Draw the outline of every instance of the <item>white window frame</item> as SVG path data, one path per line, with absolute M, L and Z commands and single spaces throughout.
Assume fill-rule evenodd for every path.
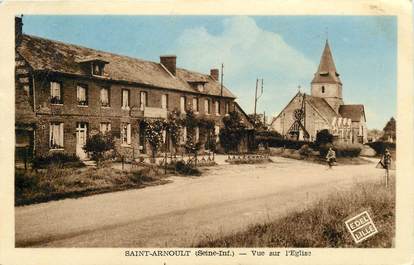
M 220 127 L 218 125 L 215 125 L 214 128 L 214 132 L 216 139 L 215 138 L 217 144 L 218 141 L 219 143 L 219 139 Z
M 182 113 L 186 113 L 186 98 L 185 96 L 181 96 L 180 99 L 180 112 Z
M 215 102 L 215 113 L 218 117 L 220 114 L 220 102 L 221 101 L 217 100 Z
M 59 82 L 55 81 L 51 81 L 50 84 L 50 91 L 51 101 L 53 97 L 58 99 L 60 103 L 52 103 L 50 104 L 61 105 L 63 101 L 62 100 L 62 84 Z
M 121 126 L 121 142 L 123 146 L 130 146 L 131 144 L 131 124 L 129 123 L 122 123 Z
M 200 133 L 198 125 L 196 128 L 195 126 L 195 142 L 199 142 L 199 139 Z
M 225 114 L 228 115 L 230 111 L 230 102 L 226 101 L 225 106 Z
M 110 132 L 111 132 L 111 123 L 109 122 L 101 122 L 100 125 L 100 131 L 102 134 L 106 134 Z
M 161 108 L 164 109 L 168 109 L 168 94 L 162 94 L 161 97 Z
M 88 89 L 87 85 L 82 84 L 78 84 L 77 87 L 77 100 L 78 106 L 87 107 L 88 105 Z M 84 105 L 80 104 L 79 105 L 80 101 L 84 101 L 87 103 Z
M 187 129 L 184 125 L 184 127 L 181 127 L 180 130 L 181 131 L 180 136 L 180 144 L 185 144 L 187 140 Z
M 130 95 L 130 90 L 126 89 L 122 89 L 122 96 L 121 94 L 122 102 L 122 109 L 127 109 L 131 108 L 129 107 L 130 97 L 129 99 Z M 126 101 L 125 99 L 126 97 Z
M 195 113 L 199 113 L 199 99 L 196 97 L 194 97 L 193 100 L 193 110 Z
M 100 91 L 100 99 L 101 107 L 110 107 L 110 89 L 107 87 L 102 87 Z M 106 91 L 106 102 L 104 102 L 104 100 L 103 93 L 101 92 Z M 107 104 L 104 104 L 105 103 Z
M 56 150 L 63 149 L 64 147 L 64 123 L 62 122 L 51 122 L 49 125 L 49 146 L 51 150 Z M 57 138 L 56 136 L 57 134 Z
M 140 110 L 143 111 L 144 111 L 145 107 L 147 107 L 147 95 L 148 95 L 146 91 L 141 91 L 140 94 Z
M 210 105 L 210 101 L 209 99 L 205 99 L 204 104 L 204 106 L 205 110 L 204 110 L 206 115 L 210 115 L 211 113 Z

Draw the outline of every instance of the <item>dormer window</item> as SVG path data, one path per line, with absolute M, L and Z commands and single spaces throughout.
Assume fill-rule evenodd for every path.
M 98 55 L 99 56 L 91 56 L 80 58 L 79 58 L 75 61 L 80 64 L 81 64 L 82 68 L 82 72 L 83 71 L 88 74 L 95 76 L 104 76 L 105 74 L 104 69 L 106 64 L 110 63 L 102 58 L 102 57 Z
M 204 88 L 204 84 L 203 83 L 199 83 L 198 85 L 197 83 L 197 89 L 199 92 L 203 92 Z
M 92 74 L 94 75 L 101 76 L 103 75 L 103 71 L 104 65 L 97 62 L 93 62 L 92 65 Z

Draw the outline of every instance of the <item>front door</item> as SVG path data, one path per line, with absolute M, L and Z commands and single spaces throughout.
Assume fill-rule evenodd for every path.
M 88 159 L 87 158 L 87 153 L 83 150 L 83 146 L 86 144 L 87 134 L 87 130 L 88 124 L 84 122 L 79 122 L 78 124 L 77 122 L 76 135 L 76 153 L 78 157 L 82 160 Z

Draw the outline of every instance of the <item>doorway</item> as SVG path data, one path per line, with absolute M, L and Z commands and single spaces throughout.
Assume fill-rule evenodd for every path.
M 87 136 L 87 132 L 88 124 L 84 122 L 79 122 L 77 123 L 76 132 L 76 155 L 82 160 L 84 160 L 88 158 L 87 154 L 83 149 L 84 145 L 86 144 Z

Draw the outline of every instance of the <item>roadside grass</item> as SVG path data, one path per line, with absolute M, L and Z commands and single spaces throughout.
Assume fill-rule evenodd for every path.
M 395 225 L 395 188 L 394 181 L 391 181 L 390 186 L 387 188 L 379 183 L 372 183 L 356 184 L 352 189 L 332 194 L 326 199 L 321 200 L 302 211 L 293 212 L 282 218 L 264 223 L 250 226 L 247 230 L 221 237 L 208 235 L 194 247 L 318 247 L 341 248 L 385 248 L 394 247 Z M 366 210 L 368 210 L 373 221 L 379 232 L 360 244 L 355 244 L 343 221 Z
M 51 167 L 44 169 L 26 171 L 19 169 L 15 170 L 15 206 L 37 203 L 66 198 L 73 198 L 95 194 L 122 190 L 134 188 L 142 188 L 147 186 L 164 184 L 169 182 L 158 168 L 148 166 L 142 167 L 129 171 L 124 171 L 107 166 L 96 168 L 82 168 L 78 169 L 68 168 Z

